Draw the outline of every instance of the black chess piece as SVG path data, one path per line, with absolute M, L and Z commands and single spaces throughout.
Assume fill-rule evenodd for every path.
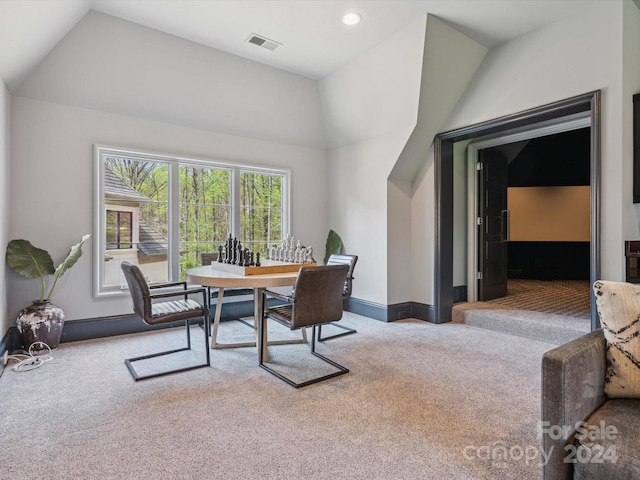
M 259 267 L 261 266 L 260 259 L 260 254 L 258 251 L 256 254 L 256 259 L 255 266 Z
M 234 264 L 240 266 L 242 265 L 242 257 L 243 251 L 242 251 L 240 242 L 238 242 L 237 245 L 238 245 L 236 251 L 236 258 Z
M 254 253 L 252 250 L 250 253 L 250 259 L 249 266 L 254 266 L 255 264 L 254 257 Z
M 218 248 L 218 257 L 217 261 L 220 263 L 222 263 L 223 259 L 223 247 L 220 245 Z
M 227 264 L 231 263 L 234 255 L 232 249 L 233 251 L 233 240 L 231 234 L 229 234 L 229 236 L 225 244 L 225 256 L 224 260 Z

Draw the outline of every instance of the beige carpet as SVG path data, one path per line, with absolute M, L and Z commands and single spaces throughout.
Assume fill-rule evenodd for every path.
M 560 345 L 588 333 L 591 329 L 590 312 L 590 285 L 588 281 L 562 281 L 516 280 L 510 279 L 508 285 L 508 296 L 482 302 L 461 303 L 454 305 L 451 319 L 455 322 L 543 342 Z
M 255 348 L 212 351 L 212 367 L 134 383 L 122 361 L 126 357 L 170 348 L 183 341 L 183 332 L 173 330 L 60 345 L 53 361 L 32 372 L 18 373 L 6 369 L 0 380 L 0 478 L 79 479 L 466 479 L 541 479 L 541 459 L 537 429 L 540 412 L 540 356 L 553 345 L 460 324 L 435 325 L 413 320 L 384 323 L 347 313 L 343 322 L 358 329 L 357 334 L 325 342 L 318 350 L 350 368 L 350 374 L 296 391 L 258 367 Z M 317 365 L 305 345 L 271 346 L 273 364 Z M 222 326 L 223 333 L 239 337 L 251 332 L 246 326 L 233 322 Z M 201 349 L 201 329 L 194 328 L 194 344 Z M 510 453 L 504 459 L 496 456 L 504 446 Z
M 550 281 L 521 279 L 509 279 L 508 284 L 508 292 L 507 296 L 487 301 L 487 303 L 523 310 L 543 312 L 557 315 L 588 319 L 590 318 L 590 304 L 591 290 L 589 281 L 571 280 L 554 280 Z

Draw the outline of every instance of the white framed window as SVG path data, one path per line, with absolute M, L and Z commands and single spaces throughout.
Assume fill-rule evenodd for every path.
M 96 297 L 121 294 L 125 284 L 119 264 L 125 260 L 138 265 L 151 282 L 182 280 L 186 269 L 200 265 L 200 253 L 216 252 L 229 236 L 236 237 L 247 247 L 263 256 L 267 247 L 281 242 L 289 231 L 289 200 L 290 174 L 288 170 L 162 155 L 94 145 L 94 253 L 94 293 Z
M 105 229 L 106 243 L 105 248 L 107 252 L 113 250 L 132 249 L 139 241 L 139 214 L 137 208 L 114 204 L 105 204 L 106 213 L 105 222 L 106 222 Z

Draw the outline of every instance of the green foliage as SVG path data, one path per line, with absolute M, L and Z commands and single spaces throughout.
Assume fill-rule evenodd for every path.
M 181 164 L 179 168 L 179 216 L 180 272 L 200 264 L 200 254 L 204 252 L 217 252 L 218 245 L 223 245 L 231 230 L 231 170 L 222 168 L 211 168 L 201 165 Z M 245 171 L 240 171 L 240 231 L 238 236 L 243 245 L 264 255 L 266 247 L 282 242 L 282 176 Z M 140 205 L 140 219 L 167 239 L 169 234 L 168 165 L 163 163 L 112 157 L 106 160 L 105 166 L 131 187 L 151 200 Z
M 248 172 L 241 172 L 240 195 L 241 199 L 240 212 L 241 216 L 240 223 L 240 240 L 249 248 L 264 255 L 268 247 L 281 244 L 282 240 L 282 208 L 281 204 L 282 194 L 282 177 L 278 175 L 273 175 Z
M 21 239 L 10 241 L 7 247 L 6 254 L 7 262 L 11 269 L 17 273 L 27 278 L 40 278 L 47 274 L 53 274 L 55 271 L 54 263 L 49 253 L 32 245 L 29 241 Z
M 328 261 L 331 254 L 342 254 L 344 251 L 344 246 L 341 238 L 334 230 L 330 230 L 327 237 L 325 251 L 324 264 L 326 265 Z
M 70 251 L 64 261 L 55 268 L 53 261 L 49 253 L 32 245 L 28 240 L 19 239 L 10 241 L 6 250 L 6 257 L 9 267 L 17 273 L 27 278 L 39 278 L 41 282 L 41 290 L 40 301 L 46 300 L 50 299 L 56 286 L 58 279 L 70 268 L 75 265 L 82 254 L 81 248 L 83 244 L 91 235 L 84 235 L 79 243 L 71 247 Z M 46 288 L 45 275 L 54 275 L 54 281 L 47 295 L 45 296 Z

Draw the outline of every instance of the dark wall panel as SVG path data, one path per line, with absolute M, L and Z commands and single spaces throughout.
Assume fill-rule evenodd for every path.
M 589 242 L 508 242 L 508 274 L 509 278 L 549 280 L 590 280 L 590 246 Z

